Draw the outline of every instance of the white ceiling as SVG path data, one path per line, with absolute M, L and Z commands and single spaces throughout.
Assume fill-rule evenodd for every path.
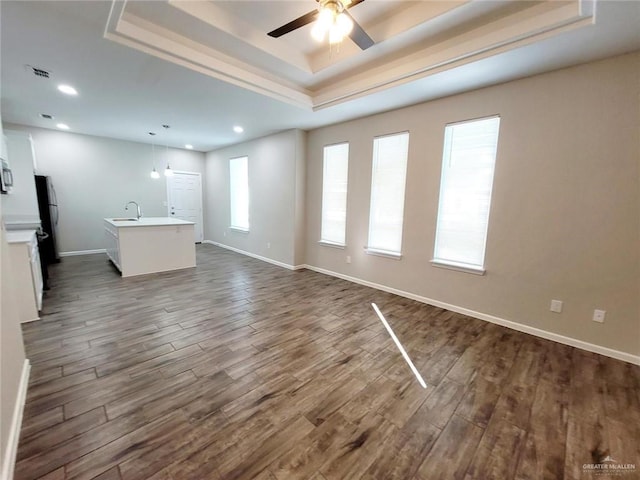
M 201 152 L 290 128 L 313 128 L 580 63 L 640 49 L 640 2 L 634 1 L 474 1 L 411 1 L 367 0 L 349 10 L 377 44 L 364 52 L 347 39 L 336 52 L 309 39 L 309 25 L 275 40 L 265 33 L 315 8 L 314 0 L 278 1 L 42 1 L 0 1 L 1 28 L 1 70 L 2 121 L 55 129 L 55 122 L 68 123 L 74 132 L 145 142 L 150 142 L 149 131 L 157 131 L 156 141 L 178 147 L 190 142 Z M 55 90 L 59 83 L 69 83 L 79 90 L 78 97 L 68 97 Z M 32 65 L 52 72 L 49 80 L 36 77 L 25 65 Z M 239 136 L 232 131 L 233 125 L 242 125 L 246 131 Z M 41 119 L 40 113 L 54 114 L 55 121 Z M 173 127 L 165 132 L 160 125 L 169 124 Z

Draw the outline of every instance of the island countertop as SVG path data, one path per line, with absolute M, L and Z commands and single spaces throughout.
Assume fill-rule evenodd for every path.
M 162 226 L 189 225 L 193 225 L 196 223 L 175 218 L 167 217 L 143 217 L 139 219 L 120 219 L 120 217 L 116 217 L 112 218 L 104 218 L 105 221 L 118 228 L 125 227 L 139 227 Z

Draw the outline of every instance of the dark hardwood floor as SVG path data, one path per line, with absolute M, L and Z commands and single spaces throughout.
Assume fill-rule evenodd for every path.
M 548 479 L 609 478 L 583 471 L 583 464 L 597 462 L 609 455 L 619 463 L 640 465 L 640 368 L 310 271 L 293 272 L 206 244 L 197 248 L 198 268 L 123 280 L 102 255 L 66 258 L 52 269 L 52 289 L 47 293 L 42 321 L 24 325 L 24 338 L 32 369 L 15 474 L 15 479 L 263 479 L 416 479 Z M 373 311 L 369 303 L 377 302 L 427 383 L 428 389 L 421 388 Z M 626 472 L 622 478 L 637 478 L 638 474 Z

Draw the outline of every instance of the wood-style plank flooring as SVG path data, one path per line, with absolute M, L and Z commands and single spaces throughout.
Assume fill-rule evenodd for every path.
M 602 478 L 583 472 L 583 464 L 600 461 L 607 455 L 640 469 L 640 368 L 310 271 L 290 271 L 206 244 L 197 247 L 197 268 L 123 280 L 103 255 L 66 258 L 52 269 L 52 289 L 47 293 L 42 321 L 24 325 L 24 338 L 32 369 L 15 474 L 15 479 L 211 479 L 310 480 L 357 479 L 565 479 Z M 420 387 L 373 311 L 369 303 L 377 302 L 429 386 Z

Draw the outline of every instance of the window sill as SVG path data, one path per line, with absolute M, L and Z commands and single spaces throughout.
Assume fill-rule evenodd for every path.
M 344 244 L 337 243 L 324 240 L 320 240 L 319 239 L 318 244 L 325 246 L 340 249 L 345 249 L 346 245 Z
M 444 260 L 440 260 L 432 259 L 430 262 L 434 267 L 452 270 L 481 276 L 485 275 L 486 271 L 485 269 L 481 267 L 471 266 L 471 265 L 453 262 L 449 262 Z
M 366 254 L 388 258 L 396 260 L 401 260 L 402 256 L 401 252 L 395 252 L 383 250 L 373 249 L 374 248 L 365 247 L 364 249 Z
M 249 230 L 247 227 L 247 229 L 239 227 L 235 227 L 231 226 L 230 225 L 229 230 L 241 233 L 249 234 Z

